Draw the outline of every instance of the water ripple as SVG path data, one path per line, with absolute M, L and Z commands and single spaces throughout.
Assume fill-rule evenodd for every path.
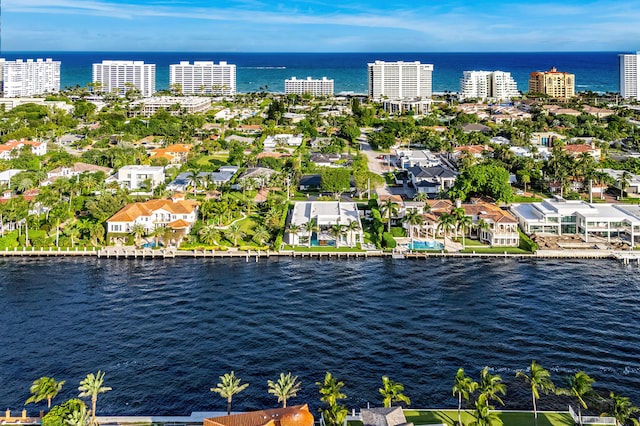
M 5 324 L 0 350 L 3 384 L 0 388 L 0 401 L 18 410 L 26 398 L 31 381 L 45 374 L 68 381 L 59 399 L 75 396 L 76 385 L 87 373 L 101 369 L 107 372 L 107 384 L 115 390 L 100 396 L 99 411 L 105 414 L 183 414 L 196 411 L 225 409 L 225 402 L 208 391 L 223 373 L 232 370 L 252 386 L 234 399 L 234 409 L 251 409 L 277 406 L 276 400 L 266 392 L 266 381 L 285 371 L 299 375 L 303 385 L 297 401 L 318 405 L 316 382 L 329 370 L 346 383 L 347 406 L 354 407 L 380 403 L 377 391 L 383 373 L 404 383 L 415 406 L 455 406 L 450 390 L 452 378 L 459 366 L 474 376 L 487 365 L 508 384 L 507 408 L 529 408 L 527 386 L 514 378 L 516 371 L 527 367 L 533 358 L 551 370 L 556 381 L 581 369 L 595 377 L 599 390 L 613 390 L 640 402 L 640 363 L 634 342 L 640 331 L 640 276 L 625 266 L 607 262 L 488 260 L 466 259 L 405 261 L 280 259 L 250 263 L 216 259 L 178 260 L 0 259 L 0 323 Z M 558 403 L 547 397 L 541 401 L 541 408 L 554 408 Z

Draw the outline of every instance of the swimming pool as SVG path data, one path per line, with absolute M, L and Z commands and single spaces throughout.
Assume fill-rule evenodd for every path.
M 412 250 L 443 250 L 444 248 L 443 244 L 436 241 L 414 241 L 408 244 L 408 248 Z

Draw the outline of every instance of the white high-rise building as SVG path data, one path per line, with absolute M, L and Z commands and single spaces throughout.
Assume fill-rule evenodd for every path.
M 464 71 L 462 81 L 461 79 L 460 99 L 468 99 L 472 98 L 498 100 L 508 100 L 519 95 L 517 84 L 509 72 L 495 71 Z
M 2 90 L 5 97 L 27 97 L 47 93 L 58 92 L 60 89 L 60 70 L 61 62 L 47 58 L 46 60 L 40 59 L 35 60 L 31 59 L 24 60 L 18 59 L 10 62 L 0 58 L 0 63 L 2 83 Z
M 187 61 L 182 61 L 178 64 L 174 64 L 170 65 L 170 86 L 179 85 L 183 94 L 203 94 L 226 95 L 236 95 L 236 65 L 222 61 L 217 64 L 211 61 L 195 61 L 192 65 Z
M 369 81 L 369 96 L 374 100 L 379 100 L 383 98 L 390 99 L 425 98 L 431 98 L 432 94 L 432 84 L 433 64 L 422 64 L 418 61 L 412 62 L 387 62 L 378 60 L 373 63 L 368 63 Z
M 620 95 L 625 98 L 640 100 L 640 74 L 637 66 L 640 64 L 640 52 L 636 52 L 635 54 L 620 54 L 619 59 Z
M 125 95 L 132 85 L 140 91 L 143 97 L 151 97 L 155 91 L 156 77 L 156 64 L 146 64 L 142 61 L 114 60 L 103 60 L 102 63 L 93 64 L 92 82 L 102 84 L 101 91 L 110 93 L 116 91 L 121 95 Z
M 311 94 L 314 96 L 333 96 L 334 92 L 334 80 L 324 77 L 321 79 L 312 79 L 310 76 L 305 79 L 299 80 L 295 77 L 291 77 L 293 78 L 285 80 L 285 94 L 297 94 L 301 95 L 307 93 Z

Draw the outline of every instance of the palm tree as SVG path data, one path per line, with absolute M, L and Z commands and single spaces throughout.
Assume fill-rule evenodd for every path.
M 629 398 L 616 395 L 611 391 L 609 395 L 610 410 L 602 415 L 607 416 L 613 416 L 616 420 L 616 425 L 619 426 L 625 425 L 629 421 L 636 426 L 640 424 L 637 419 L 631 417 L 640 410 L 638 407 L 633 406 L 629 399 Z
M 159 241 L 160 237 L 164 234 L 165 230 L 165 226 L 159 226 L 155 228 L 154 228 L 150 235 L 154 237 L 155 243 L 154 247 L 159 247 Z
M 230 415 L 231 409 L 232 399 L 234 395 L 239 393 L 249 386 L 249 383 L 241 384 L 240 385 L 241 379 L 236 377 L 233 370 L 231 373 L 227 373 L 220 377 L 221 382 L 218 383 L 215 388 L 210 389 L 212 392 L 217 393 L 222 397 L 227 399 L 227 414 Z
M 453 215 L 446 213 L 442 213 L 438 219 L 437 232 L 443 231 L 444 235 L 444 241 L 446 246 L 447 232 L 452 230 L 454 226 L 455 221 L 455 217 Z
M 499 402 L 502 406 L 504 403 L 498 394 L 506 395 L 506 386 L 499 375 L 493 375 L 489 373 L 489 367 L 487 366 L 481 370 L 480 377 L 479 387 L 480 393 L 486 396 L 487 405 L 492 400 Z
M 293 223 L 290 223 L 288 230 L 289 234 L 293 235 L 295 237 L 300 233 L 301 229 L 302 228 L 298 225 Z
M 410 210 L 404 215 L 403 221 L 408 224 L 409 237 L 413 239 L 415 227 L 419 227 L 423 224 L 424 220 L 423 216 L 416 210 Z
M 139 241 L 142 236 L 146 234 L 146 229 L 143 224 L 137 223 L 133 225 L 131 229 L 131 233 L 134 237 L 134 239 L 136 243 L 136 245 L 139 245 Z
M 337 404 L 337 400 L 346 398 L 346 395 L 341 392 L 341 390 L 344 385 L 343 381 L 338 381 L 330 372 L 326 372 L 324 382 L 316 382 L 316 385 L 320 387 L 319 391 L 322 396 L 321 396 L 320 400 L 326 403 L 331 406 Z
M 206 225 L 201 228 L 198 232 L 200 239 L 204 244 L 208 245 L 212 245 L 217 244 L 220 237 L 220 233 L 218 229 L 213 225 Z
M 234 223 L 229 226 L 225 232 L 225 236 L 226 238 L 231 240 L 232 241 L 234 246 L 237 246 L 238 239 L 243 239 L 245 235 L 244 230 L 243 232 L 239 224 L 235 223 Z
M 459 217 L 457 220 L 456 228 L 461 232 L 462 237 L 462 241 L 463 249 L 465 246 L 465 236 L 468 230 L 473 226 L 473 222 L 471 216 L 464 215 L 464 216 Z
M 463 368 L 459 368 L 457 372 L 454 380 L 454 384 L 452 388 L 452 394 L 458 397 L 458 425 L 462 426 L 461 417 L 462 400 L 463 398 L 467 401 L 469 400 L 470 394 L 474 392 L 478 387 L 478 383 L 472 380 L 470 377 L 466 376 Z
M 259 225 L 254 228 L 254 233 L 253 240 L 258 244 L 262 246 L 270 239 L 271 235 L 269 231 L 266 227 L 262 225 Z
M 480 232 L 483 231 L 487 231 L 491 229 L 491 227 L 489 223 L 484 220 L 485 219 L 480 218 L 474 226 L 476 228 L 478 235 L 478 240 L 481 240 L 480 236 Z
M 268 393 L 275 395 L 278 399 L 278 402 L 283 402 L 283 408 L 286 408 L 288 399 L 297 396 L 297 393 L 300 389 L 300 383 L 297 376 L 292 376 L 290 372 L 286 374 L 282 373 L 276 383 L 268 379 Z
M 408 405 L 410 405 L 410 398 L 403 394 L 404 387 L 401 383 L 393 381 L 386 376 L 382 376 L 383 387 L 379 388 L 379 392 L 383 397 L 383 405 L 387 408 L 391 407 L 392 402 L 404 402 Z
M 42 377 L 35 380 L 30 388 L 31 396 L 26 400 L 25 404 L 36 403 L 46 399 L 48 408 L 51 408 L 51 401 L 60 391 L 65 382 L 66 381 L 57 381 L 51 377 Z
M 556 392 L 561 395 L 566 395 L 575 397 L 578 403 L 578 414 L 580 425 L 582 425 L 581 408 L 588 409 L 587 400 L 594 395 L 592 385 L 596 381 L 583 371 L 579 371 L 573 376 L 566 377 L 567 388 L 559 388 Z
M 475 420 L 469 426 L 487 426 L 502 425 L 502 422 L 497 414 L 493 411 L 493 407 L 488 403 L 488 398 L 486 394 L 481 394 L 475 404 L 476 409 L 474 413 Z
M 524 379 L 531 387 L 532 399 L 535 423 L 537 423 L 537 411 L 536 400 L 539 399 L 539 390 L 546 394 L 555 389 L 549 371 L 545 369 L 534 361 L 532 361 L 530 367 L 530 375 L 528 375 L 523 371 L 517 371 L 516 376 Z
M 83 402 L 77 409 L 69 414 L 65 420 L 64 418 L 64 424 L 68 426 L 89 426 L 90 422 L 90 417 L 86 406 Z
M 331 236 L 335 237 L 336 248 L 340 247 L 339 246 L 340 241 L 341 237 L 345 234 L 345 226 L 339 223 L 338 223 L 331 225 L 330 232 Z
M 618 183 L 620 187 L 621 194 L 621 197 L 623 197 L 628 187 L 629 187 L 632 176 L 629 172 L 625 170 L 618 179 Z
M 398 214 L 398 204 L 390 198 L 387 198 L 383 203 L 380 208 L 380 212 L 382 216 L 386 216 L 388 220 L 387 225 L 387 232 L 390 232 L 391 222 L 391 218 Z
M 346 398 L 346 395 L 341 392 L 341 388 L 345 385 L 342 381 L 339 381 L 328 372 L 326 372 L 324 382 L 316 382 L 316 385 L 320 387 L 319 391 L 322 396 L 321 396 L 320 400 L 328 404 L 328 408 L 324 408 L 320 410 L 327 426 L 340 426 L 344 425 L 348 412 L 346 408 L 338 403 L 338 400 Z
M 96 424 L 96 408 L 98 395 L 113 389 L 110 387 L 103 386 L 104 376 L 106 374 L 99 370 L 96 375 L 89 373 L 80 383 L 78 390 L 80 391 L 79 396 L 80 398 L 85 397 L 91 397 L 91 401 L 92 405 L 91 410 L 91 423 L 92 425 Z
M 319 231 L 319 229 L 317 225 L 317 221 L 314 219 L 312 219 L 302 225 L 302 227 L 306 232 L 308 236 L 308 247 L 310 248 L 311 246 L 312 234 Z
M 424 192 L 419 191 L 414 195 L 413 199 L 414 201 L 423 202 L 427 201 L 428 197 L 428 195 Z
M 361 229 L 360 225 L 357 220 L 353 220 L 347 225 L 346 225 L 345 229 L 348 233 L 350 246 L 355 246 L 355 234 Z

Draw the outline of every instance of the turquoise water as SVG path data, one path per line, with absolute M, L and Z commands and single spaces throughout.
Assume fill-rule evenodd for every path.
M 443 244 L 436 241 L 413 241 L 408 244 L 409 249 L 414 250 L 443 250 L 444 248 Z

